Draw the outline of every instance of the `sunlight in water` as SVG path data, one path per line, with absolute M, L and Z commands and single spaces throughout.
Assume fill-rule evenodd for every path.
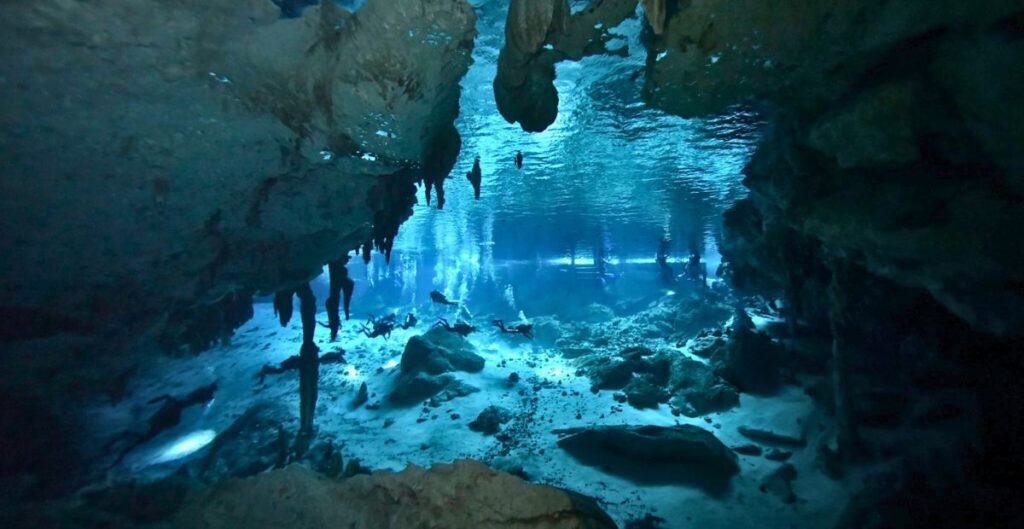
M 216 436 L 216 432 L 212 430 L 202 430 L 187 434 L 163 448 L 151 462 L 151 464 L 161 464 L 177 460 L 188 456 L 200 450 L 213 441 Z

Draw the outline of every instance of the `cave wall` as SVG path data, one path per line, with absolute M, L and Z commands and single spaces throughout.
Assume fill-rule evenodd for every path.
M 999 335 L 1020 335 L 1024 318 L 1024 251 L 1011 234 L 1024 219 L 1022 178 L 1021 133 L 1024 53 L 1020 2 L 994 1 L 971 5 L 960 2 L 714 2 L 668 2 L 668 18 L 662 34 L 653 42 L 644 92 L 649 104 L 683 116 L 713 113 L 739 103 L 757 101 L 771 118 L 771 131 L 745 172 L 751 195 L 729 218 L 733 261 L 764 278 L 737 277 L 738 283 L 771 283 L 776 292 L 794 288 L 786 276 L 815 278 L 813 262 L 833 257 L 845 259 L 899 285 L 929 292 L 940 304 L 978 330 Z M 790 242 L 757 249 L 748 243 L 756 239 Z M 766 261 L 749 262 L 758 251 Z
M 865 435 L 847 435 L 847 458 L 891 464 L 897 469 L 872 482 L 850 503 L 840 527 L 1014 527 L 1024 516 L 1015 500 L 1024 462 L 1014 447 L 1024 433 L 1019 381 L 1024 375 L 1022 336 L 1024 332 L 1024 251 L 1018 231 L 1024 217 L 1021 120 L 1024 116 L 1024 7 L 1019 2 L 867 1 L 843 0 L 808 2 L 669 0 L 661 3 L 648 33 L 650 50 L 643 96 L 650 105 L 684 116 L 712 114 L 739 104 L 756 104 L 769 122 L 763 141 L 743 173 L 750 193 L 725 214 L 722 253 L 728 265 L 723 273 L 741 293 L 785 300 L 792 336 L 820 336 L 831 340 L 831 351 L 814 361 L 832 370 L 833 383 L 821 400 L 840 419 Z M 955 432 L 941 430 L 941 423 L 954 415 L 974 421 Z
M 297 286 L 319 274 L 324 264 L 365 245 L 388 252 L 399 225 L 412 213 L 417 181 L 448 170 L 436 161 L 435 144 L 458 145 L 456 128 L 461 79 L 471 63 L 476 15 L 466 0 L 368 0 L 353 14 L 330 1 L 304 10 L 300 18 L 286 18 L 272 0 L 14 0 L 0 4 L 0 230 L 5 234 L 0 243 L 0 361 L 5 412 L 0 421 L 7 432 L 0 468 L 3 474 L 32 472 L 57 489 L 75 484 L 75 457 L 71 453 L 79 403 L 99 398 L 121 399 L 139 361 L 161 350 L 198 351 L 220 340 L 252 315 L 252 296 Z
M 459 80 L 468 68 L 475 30 L 475 15 L 466 1 L 370 1 L 355 15 L 329 3 L 308 9 L 301 18 L 287 20 L 270 0 L 224 1 L 55 1 L 7 1 L 0 8 L 2 74 L 0 80 L 3 168 L 0 221 L 3 231 L 3 326 L 5 337 L 40 337 L 62 332 L 100 333 L 128 327 L 137 334 L 149 331 L 170 313 L 210 305 L 235 292 L 270 291 L 311 278 L 327 262 L 369 240 L 386 238 L 410 212 L 416 175 L 404 169 L 426 163 L 435 139 L 451 133 L 458 112 Z M 409 200 L 391 200 L 392 189 Z

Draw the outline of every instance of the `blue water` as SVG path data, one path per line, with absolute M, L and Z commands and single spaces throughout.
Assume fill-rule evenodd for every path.
M 462 136 L 463 151 L 446 185 L 447 203 L 443 211 L 420 200 L 411 219 L 401 226 L 390 268 L 377 256 L 367 270 L 353 262 L 353 276 L 365 280 L 364 287 L 385 288 L 394 302 L 413 302 L 435 287 L 458 299 L 470 295 L 482 284 L 501 290 L 511 283 L 520 289 L 555 268 L 573 262 L 584 267 L 571 276 L 586 276 L 596 253 L 602 253 L 616 275 L 626 272 L 621 266 L 631 262 L 633 271 L 642 275 L 655 270 L 654 257 L 661 238 L 671 238 L 670 257 L 678 262 L 697 249 L 714 270 L 722 211 L 744 195 L 741 172 L 761 134 L 757 114 L 743 109 L 712 119 L 684 119 L 647 108 L 640 99 L 642 76 L 634 75 L 643 67 L 646 52 L 639 41 L 641 18 L 629 20 L 614 30 L 623 37 L 612 45 L 629 49 L 628 57 L 600 56 L 558 64 L 556 83 L 561 101 L 556 122 L 543 133 L 531 134 L 504 120 L 497 111 L 492 88 L 498 54 L 503 43 L 507 1 L 478 1 L 478 30 L 473 65 L 462 82 L 461 113 L 456 125 Z M 465 176 L 479 155 L 484 178 L 481 198 L 477 201 Z M 524 153 L 524 167 L 518 170 L 513 162 L 517 150 Z M 552 280 L 555 288 L 577 283 Z M 395 297 L 396 288 L 405 294 Z

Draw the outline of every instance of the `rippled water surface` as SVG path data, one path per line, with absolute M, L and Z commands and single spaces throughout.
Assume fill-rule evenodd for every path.
M 508 2 L 493 0 L 480 6 L 474 63 L 462 84 L 461 114 L 456 124 L 463 137 L 463 152 L 446 186 L 448 202 L 443 212 L 419 203 L 412 218 L 403 226 L 396 247 L 402 254 L 429 251 L 478 254 L 484 259 L 546 259 L 571 255 L 592 255 L 594 246 L 603 244 L 611 257 L 653 256 L 662 235 L 673 238 L 673 254 L 682 255 L 690 244 L 712 245 L 723 208 L 743 195 L 740 173 L 759 135 L 754 114 L 743 112 L 707 120 L 686 120 L 647 108 L 639 98 L 646 52 L 639 43 L 640 21 L 634 18 L 614 29 L 624 37 L 609 46 L 627 46 L 629 57 L 599 56 L 558 64 L 556 83 L 560 99 L 558 120 L 544 133 L 530 134 L 505 121 L 496 110 L 492 87 L 498 54 L 504 40 L 503 27 Z M 480 156 L 484 179 L 481 199 L 475 202 L 466 176 L 476 156 Z M 518 149 L 525 154 L 524 168 L 518 171 L 512 162 Z

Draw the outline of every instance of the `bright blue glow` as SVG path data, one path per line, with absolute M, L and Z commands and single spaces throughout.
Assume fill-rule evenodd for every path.
M 149 462 L 152 464 L 161 464 L 177 460 L 188 456 L 200 450 L 213 441 L 216 436 L 216 432 L 212 430 L 202 430 L 187 434 L 162 448 L 154 458 Z
M 713 250 L 723 208 L 744 194 L 741 171 L 759 138 L 755 115 L 741 112 L 717 119 L 687 120 L 648 108 L 640 98 L 643 78 L 634 75 L 646 62 L 646 51 L 640 43 L 641 19 L 632 19 L 610 30 L 629 51 L 628 57 L 594 56 L 580 62 L 559 62 L 556 81 L 561 106 L 555 123 L 542 133 L 530 134 L 503 120 L 495 106 L 492 85 L 499 51 L 504 41 L 505 3 L 484 1 L 478 5 L 478 31 L 473 64 L 462 83 L 461 113 L 456 125 L 462 136 L 462 153 L 446 184 L 447 204 L 442 212 L 422 201 L 400 231 L 395 250 L 415 254 L 437 254 L 442 262 L 432 271 L 434 286 L 453 298 L 461 299 L 477 281 L 494 278 L 495 268 L 510 260 L 550 260 L 575 252 L 578 265 L 599 239 L 613 247 L 607 254 L 610 263 L 640 264 L 632 259 L 653 260 L 658 239 L 668 234 L 674 241 L 673 258 L 685 259 L 690 241 L 702 246 L 702 253 Z M 478 155 L 484 177 L 481 199 L 475 201 L 465 176 Z M 512 162 L 517 150 L 524 153 L 524 167 L 518 170 Z

